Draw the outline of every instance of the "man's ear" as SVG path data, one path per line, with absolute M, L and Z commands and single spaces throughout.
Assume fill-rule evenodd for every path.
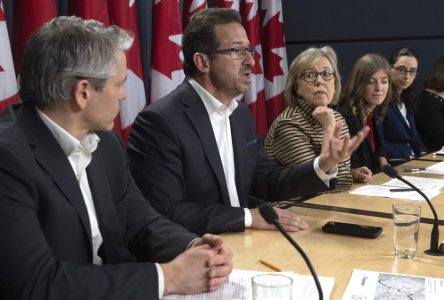
M 209 58 L 207 54 L 196 52 L 193 56 L 193 60 L 196 67 L 201 73 L 208 73 L 209 71 Z
M 79 108 L 79 109 L 83 110 L 86 106 L 88 101 L 91 96 L 91 89 L 93 88 L 88 80 L 84 79 L 81 79 L 76 82 L 72 88 L 72 93 L 74 101 Z

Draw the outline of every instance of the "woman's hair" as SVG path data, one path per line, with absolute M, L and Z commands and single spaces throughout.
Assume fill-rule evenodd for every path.
M 444 55 L 437 59 L 432 66 L 431 73 L 430 71 L 429 76 L 425 83 L 425 88 L 432 89 L 438 92 L 444 92 Z
M 299 96 L 298 96 L 296 92 L 297 88 L 297 80 L 302 74 L 306 70 L 313 65 L 313 64 L 318 58 L 323 57 L 327 58 L 331 64 L 334 72 L 334 80 L 335 92 L 332 99 L 332 104 L 336 103 L 339 97 L 341 90 L 341 80 L 337 65 L 337 56 L 333 48 L 329 46 L 323 46 L 325 47 L 318 48 L 312 47 L 305 50 L 298 55 L 291 63 L 289 71 L 286 85 L 285 92 L 286 101 L 288 105 L 295 103 Z
M 59 16 L 46 23 L 31 36 L 25 51 L 20 76 L 20 97 L 23 102 L 31 102 L 40 107 L 59 104 L 71 99 L 72 86 L 80 79 L 87 79 L 98 92 L 102 90 L 108 78 L 114 75 L 116 71 L 115 52 L 129 49 L 133 42 L 132 36 L 126 31 L 116 26 L 104 26 L 100 22 L 93 20 L 84 20 L 78 17 Z
M 400 98 L 396 97 L 397 93 L 394 93 L 392 100 L 393 101 L 399 102 L 403 101 L 405 103 L 407 110 L 414 110 L 416 106 L 417 96 L 418 96 L 417 87 L 417 81 L 415 77 L 411 85 L 406 89 L 401 92 Z M 388 63 L 393 67 L 399 58 L 403 56 L 414 57 L 419 64 L 419 57 L 417 53 L 413 50 L 408 48 L 398 48 L 393 51 L 389 58 Z M 392 87 L 393 93 L 399 88 L 393 83 Z
M 370 53 L 372 54 L 367 54 L 358 59 L 351 72 L 345 85 L 342 96 L 340 101 L 340 105 L 347 104 L 350 106 L 354 114 L 363 122 L 364 122 L 366 115 L 366 100 L 364 99 L 364 95 L 367 85 L 374 74 L 380 70 L 384 70 L 388 76 L 389 82 L 389 89 L 386 97 L 378 109 L 374 111 L 374 115 L 380 120 L 384 117 L 391 98 L 390 84 L 391 80 L 390 74 L 389 65 L 385 58 L 379 55 Z

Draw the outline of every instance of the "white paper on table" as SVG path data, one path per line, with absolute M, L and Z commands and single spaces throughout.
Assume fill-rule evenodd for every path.
M 386 197 L 390 198 L 410 200 L 423 201 L 424 199 L 420 194 L 415 191 L 391 192 L 390 193 L 390 189 L 394 186 L 378 185 L 372 185 L 368 184 L 368 185 L 363 186 L 350 191 L 348 193 L 367 196 Z M 440 190 L 432 189 L 430 190 L 423 190 L 422 192 L 430 199 L 440 194 Z
M 165 296 L 160 299 L 164 300 L 202 300 L 206 299 L 217 300 L 252 300 L 252 288 L 251 279 L 254 275 L 267 273 L 265 272 L 260 272 L 234 269 L 230 275 L 229 281 L 220 288 L 215 291 L 203 293 L 187 295 L 177 295 L 177 294 Z M 306 275 L 298 275 L 293 272 L 285 272 L 281 273 L 293 278 L 293 293 L 295 300 L 315 300 L 319 299 L 318 293 L 312 276 Z M 335 278 L 333 277 L 321 277 L 319 278 L 325 299 L 329 299 L 334 286 Z
M 439 151 L 435 152 L 435 154 L 440 155 L 444 155 L 444 145 Z
M 414 176 L 403 176 L 404 180 L 405 179 L 421 190 L 433 189 L 437 189 L 438 190 L 444 187 L 444 180 L 442 179 L 426 178 Z M 398 179 L 395 178 L 383 184 L 385 186 L 389 186 L 403 188 L 409 188 L 411 187 Z
M 444 162 L 440 162 L 438 163 L 431 165 L 433 166 L 428 167 L 424 170 L 418 171 L 420 173 L 426 173 L 435 174 L 444 175 Z
M 376 299 L 414 299 L 437 300 L 442 300 L 444 293 L 444 279 L 439 278 L 423 277 L 398 274 L 377 272 L 354 269 L 351 276 L 344 294 L 341 300 L 348 300 L 365 299 L 369 300 Z

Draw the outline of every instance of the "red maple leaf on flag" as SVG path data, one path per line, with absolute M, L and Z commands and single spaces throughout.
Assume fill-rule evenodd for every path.
M 0 72 L 4 72 L 4 70 L 2 66 L 0 64 Z
M 264 27 L 266 27 L 264 31 L 272 32 L 274 33 L 265 37 L 263 48 L 263 55 L 267 59 L 264 59 L 264 68 L 269 71 L 264 74 L 267 80 L 273 81 L 273 77 L 286 74 L 279 65 L 283 58 L 273 52 L 273 49 L 285 47 L 284 34 L 282 25 L 279 21 L 279 12 L 270 19 Z M 262 19 L 264 18 L 266 11 L 261 11 Z
M 181 49 L 180 43 L 182 32 L 182 27 L 180 21 L 180 17 L 175 9 L 173 5 L 169 4 L 168 1 L 159 1 L 154 8 L 153 14 L 154 18 L 153 23 L 153 28 L 157 29 L 153 35 L 153 39 L 158 46 L 154 45 L 152 51 L 153 61 L 152 59 L 153 68 L 157 71 L 172 79 L 172 72 L 183 69 L 183 65 L 179 55 L 180 55 Z
M 243 19 L 244 26 L 248 35 L 250 43 L 250 47 L 254 48 L 254 52 L 253 56 L 256 63 L 252 70 L 253 74 L 264 74 L 260 63 L 262 56 L 257 50 L 257 45 L 261 46 L 260 36 L 261 36 L 259 31 L 261 26 L 257 26 L 261 23 L 260 22 L 258 14 L 255 14 L 254 17 L 249 20 L 248 21 L 247 16 L 254 12 L 254 3 L 243 3 L 245 8 L 244 10 L 247 14 L 244 13 Z

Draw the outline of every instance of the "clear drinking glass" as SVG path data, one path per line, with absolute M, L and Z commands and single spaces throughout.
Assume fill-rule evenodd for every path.
M 409 204 L 394 204 L 393 207 L 394 240 L 394 245 L 395 255 L 401 258 L 405 258 L 412 259 L 416 257 L 419 231 L 420 218 L 421 208 L 419 205 Z
M 262 274 L 256 275 L 252 277 L 252 284 L 253 300 L 292 300 L 292 288 L 293 280 L 288 276 L 283 274 L 273 273 Z

